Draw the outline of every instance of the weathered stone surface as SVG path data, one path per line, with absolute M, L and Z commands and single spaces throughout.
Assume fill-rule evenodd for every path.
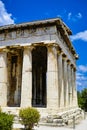
M 7 107 L 5 110 L 11 109 L 9 110 L 17 115 L 18 112 L 21 107 L 35 107 L 40 111 L 41 117 L 41 118 L 45 119 L 46 123 L 62 124 L 62 125 L 69 120 L 76 114 L 76 118 L 79 118 L 79 110 L 76 109 L 77 107 L 78 108 L 77 100 L 76 83 L 75 85 L 76 77 L 75 75 L 76 71 L 76 63 L 77 55 L 69 38 L 69 36 L 71 32 L 67 26 L 59 19 L 52 19 L 48 20 L 45 20 L 36 22 L 32 22 L 23 24 L 13 25 L 8 26 L 0 27 L 0 103 L 1 107 L 5 107 L 7 104 Z M 75 109 L 76 110 L 68 111 L 70 110 L 75 108 Z M 51 117 L 47 116 L 51 115 Z M 8 107 L 9 105 L 11 108 Z M 15 108 L 18 107 L 19 109 Z M 58 115 L 56 116 L 53 115 Z M 46 119 L 44 118 L 47 117 Z
M 48 116 L 44 118 L 44 121 L 42 120 L 41 119 L 40 124 L 54 126 L 58 126 L 71 125 L 73 122 L 73 117 L 75 117 L 75 123 L 78 123 L 82 118 L 82 110 L 78 108 L 74 109 L 73 109 L 63 112 L 62 112 L 56 115 L 48 115 Z
M 31 53 L 31 49 L 29 48 L 25 48 L 24 52 L 23 61 L 24 61 L 23 64 L 22 81 L 22 85 L 21 98 L 21 107 L 24 107 L 31 106 L 32 92 L 32 68 Z

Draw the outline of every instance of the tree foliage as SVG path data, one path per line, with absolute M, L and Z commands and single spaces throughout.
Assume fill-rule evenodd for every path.
M 87 88 L 86 88 L 80 92 L 78 90 L 77 94 L 78 98 L 78 103 L 79 107 L 80 107 L 86 111 L 87 111 Z
M 5 113 L 0 111 L 0 130 L 12 130 L 13 122 L 14 116 L 10 114 Z
M 36 122 L 37 124 L 40 118 L 40 115 L 37 109 L 28 107 L 29 108 L 20 109 L 19 115 L 21 119 L 21 123 L 26 126 L 24 127 L 28 129 L 28 130 L 32 130 L 33 127 Z

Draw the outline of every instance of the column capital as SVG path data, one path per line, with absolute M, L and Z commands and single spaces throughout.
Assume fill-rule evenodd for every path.
M 68 58 L 66 57 L 68 56 L 63 53 L 62 54 L 62 58 L 67 61 Z
M 23 46 L 23 49 L 27 49 L 28 51 L 28 49 L 32 51 L 34 48 L 35 50 L 35 46 L 29 45 L 31 46 Z
M 58 46 L 58 45 L 54 43 L 49 43 L 51 44 L 44 44 L 44 46 L 46 46 L 48 48 L 56 48 L 57 50 Z
M 71 62 L 71 66 L 70 64 L 71 68 L 74 68 L 74 66 Z
M 61 54 L 62 56 L 63 52 L 62 49 L 59 47 L 57 47 L 57 52 L 59 56 Z
M 5 47 L 0 47 L 0 52 L 8 52 L 8 49 Z
M 73 70 L 76 71 L 76 69 L 75 65 L 71 63 L 71 65 L 70 65 Z
M 74 65 L 74 71 L 76 71 L 76 67 Z
M 68 60 L 67 58 L 67 62 L 70 66 L 71 62 L 69 59 Z

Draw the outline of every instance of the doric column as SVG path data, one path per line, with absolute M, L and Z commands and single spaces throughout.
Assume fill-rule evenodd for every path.
M 70 61 L 68 59 L 67 64 L 68 62 L 67 66 L 68 64 L 67 68 L 67 72 L 68 70 L 67 74 L 68 76 L 67 75 L 68 79 L 68 103 L 70 107 L 71 95 L 70 91 L 71 83 L 71 70 L 70 65 Z
M 26 47 L 25 49 L 24 47 L 23 58 L 23 64 L 22 77 L 22 81 L 21 96 L 21 107 L 24 107 L 31 106 L 32 94 L 32 60 L 31 47 L 29 48 L 30 47 Z
M 74 97 L 74 74 L 73 65 L 71 65 L 72 76 L 71 74 L 72 78 L 71 83 L 72 85 L 72 89 L 71 87 L 72 91 L 72 107 L 74 104 L 73 105 Z
M 72 88 L 73 84 L 72 83 L 72 77 L 73 77 L 72 73 L 73 75 L 72 70 L 72 64 L 70 62 L 69 67 L 70 65 L 69 70 L 69 93 L 70 103 L 70 107 L 74 106 L 73 105 L 72 98 Z
M 58 72 L 57 57 L 57 52 L 56 47 L 52 46 L 48 46 L 48 54 L 47 69 L 47 108 L 52 108 L 57 109 L 58 107 L 58 100 L 59 102 L 58 95 Z
M 69 62 L 67 61 L 67 57 L 66 60 L 66 76 L 65 74 L 66 78 L 66 107 L 69 107 Z
M 59 105 L 61 108 L 64 107 L 64 85 L 63 81 L 64 83 L 64 78 L 62 77 L 64 77 L 63 73 L 64 67 L 63 69 L 64 66 L 62 56 L 62 52 L 60 50 L 58 53 L 58 76 L 59 90 Z
M 63 54 L 64 67 L 64 83 L 63 81 L 64 85 L 64 106 L 66 106 L 67 108 L 68 104 L 68 83 L 67 70 L 67 59 L 66 55 Z
M 0 106 L 3 107 L 7 106 L 7 53 L 5 52 L 0 52 Z
M 70 68 L 70 74 L 71 72 L 70 77 L 70 105 L 72 108 L 73 104 L 72 95 L 73 83 L 73 68 L 71 63 Z
M 74 74 L 73 79 L 74 77 L 73 82 L 73 87 L 74 85 L 73 90 L 73 106 L 78 106 L 77 99 L 77 94 L 76 81 L 76 68 L 74 66 L 73 71 L 73 76 Z

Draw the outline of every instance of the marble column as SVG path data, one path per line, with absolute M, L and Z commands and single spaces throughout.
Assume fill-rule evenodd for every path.
M 30 47 L 26 47 L 24 48 L 23 57 L 23 64 L 22 77 L 22 81 L 21 96 L 21 107 L 27 107 L 31 106 L 32 102 L 31 103 L 32 99 L 32 58 L 31 47 L 29 48 Z
M 74 107 L 78 106 L 77 99 L 77 94 L 76 81 L 76 68 L 74 66 L 73 71 L 73 76 L 74 74 L 73 79 L 74 77 L 73 82 L 74 86 L 73 91 L 73 106 L 76 106 Z
M 67 68 L 68 72 L 67 73 L 68 77 L 67 75 L 68 79 L 68 104 L 70 107 L 70 102 L 71 98 L 70 100 L 71 96 L 70 90 L 71 84 L 71 72 L 70 65 L 70 61 L 68 59 L 67 64 L 68 62 L 67 66 L 68 64 Z
M 71 83 L 70 90 L 70 94 L 71 98 L 70 96 L 71 101 L 70 99 L 71 108 L 73 105 L 73 89 L 74 85 L 73 81 L 74 83 L 73 79 L 74 81 L 73 76 L 73 65 L 71 63 Z
M 72 91 L 73 83 L 72 79 L 73 75 L 72 70 L 72 65 L 70 65 L 70 93 L 69 91 L 70 95 L 70 107 L 74 106 L 73 105 L 72 98 Z
M 64 106 L 67 107 L 68 105 L 68 83 L 67 70 L 67 59 L 66 55 L 63 55 L 64 65 Z
M 73 83 L 73 72 L 72 63 L 70 66 L 70 107 L 74 106 L 73 105 L 72 99 L 72 95 Z
M 59 102 L 58 95 L 58 71 L 57 56 L 57 52 L 56 47 L 52 46 L 48 46 L 47 49 L 48 47 L 48 51 L 47 66 L 47 108 L 51 108 L 50 109 L 52 108 L 57 109 L 58 107 L 58 100 Z
M 5 52 L 0 52 L 0 106 L 2 107 L 6 107 L 7 105 L 7 53 Z
M 66 106 L 68 109 L 69 105 L 69 64 L 67 60 L 67 57 L 66 59 L 66 76 L 65 74 L 66 78 Z
M 60 108 L 63 108 L 64 106 L 64 79 L 63 76 L 64 78 L 63 72 L 64 68 L 63 67 L 64 63 L 63 65 L 62 52 L 60 50 L 58 53 L 58 76 L 59 90 L 59 104 Z
M 72 89 L 71 87 L 72 91 L 72 104 L 73 106 L 74 96 L 74 76 L 73 65 L 71 65 L 72 76 L 71 74 L 72 78 L 72 83 L 71 81 L 72 85 Z

